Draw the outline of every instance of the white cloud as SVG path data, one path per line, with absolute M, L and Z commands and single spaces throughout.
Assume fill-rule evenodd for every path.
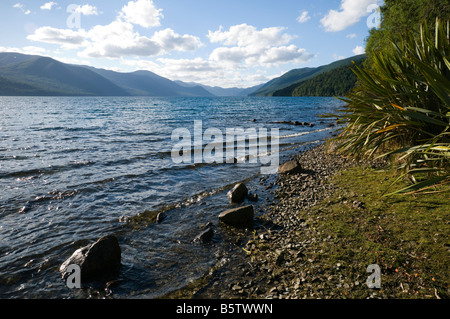
M 77 47 L 85 43 L 86 33 L 83 29 L 76 31 L 69 29 L 59 29 L 47 26 L 39 28 L 35 30 L 33 34 L 27 36 L 27 39 L 32 41 L 48 43 L 56 44 L 60 44 L 64 47 Z
M 356 55 L 364 54 L 365 52 L 365 48 L 362 46 L 357 46 L 351 51 Z
M 93 15 L 98 15 L 98 9 L 94 6 L 88 5 L 90 4 L 84 4 L 86 5 L 78 6 L 79 7 L 75 9 L 75 12 L 80 13 L 86 16 Z
M 297 21 L 300 23 L 304 23 L 311 19 L 311 17 L 309 15 L 308 11 L 303 11 L 299 17 L 298 16 Z
M 31 35 L 28 36 L 27 39 L 38 42 L 57 44 L 62 45 L 64 49 L 73 48 L 77 48 L 81 50 L 78 54 L 80 57 L 101 58 L 117 58 L 125 56 L 155 56 L 172 51 L 185 51 L 194 50 L 201 46 L 202 44 L 199 38 L 189 35 L 181 35 L 176 33 L 170 29 L 165 29 L 154 33 L 152 37 L 143 36 L 136 32 L 132 23 L 124 21 L 120 19 L 119 18 L 107 25 L 98 25 L 88 30 L 81 29 L 77 30 L 65 29 L 58 29 L 46 26 L 38 29 Z
M 226 45 L 237 45 L 241 47 L 245 46 L 262 47 L 281 45 L 288 43 L 295 37 L 287 34 L 281 34 L 286 29 L 282 27 L 276 27 L 266 28 L 259 30 L 253 26 L 245 24 L 231 26 L 228 31 L 222 31 L 223 27 L 220 27 L 219 30 L 214 32 L 210 31 L 208 33 L 208 37 L 212 43 L 217 43 L 221 42 Z
M 88 43 L 85 50 L 80 53 L 81 56 L 88 57 L 109 57 L 116 58 L 124 56 L 154 56 L 173 51 L 185 51 L 194 50 L 202 45 L 199 38 L 189 35 L 180 35 L 176 33 L 171 29 L 165 29 L 154 33 L 152 37 L 141 36 L 137 31 L 136 33 L 131 23 L 118 19 L 106 26 L 98 25 L 88 31 L 87 35 Z
M 25 15 L 29 15 L 31 12 L 30 10 L 26 10 L 24 5 L 20 3 L 17 3 L 13 5 L 13 8 L 20 9 Z
M 86 41 L 85 48 L 79 55 L 83 57 L 93 57 L 98 58 L 102 57 L 117 58 L 124 56 L 152 56 L 160 54 L 162 49 L 159 45 L 150 39 L 135 32 L 132 24 L 118 19 L 107 25 L 98 25 L 89 30 L 86 35 Z
M 358 36 L 354 33 L 350 34 L 349 33 L 346 37 L 346 38 L 353 39 L 357 37 Z
M 129 22 L 147 28 L 159 26 L 161 25 L 160 20 L 163 17 L 161 9 L 156 8 L 152 0 L 138 0 L 136 1 L 130 1 L 127 5 L 122 8 L 120 15 L 124 19 Z
M 48 2 L 44 4 L 41 6 L 40 7 L 41 10 L 52 10 L 52 7 L 57 5 L 57 3 L 52 1 L 50 2 Z
M 235 67 L 241 64 L 248 66 L 255 65 L 271 65 L 280 63 L 297 62 L 303 62 L 307 61 L 312 57 L 304 49 L 300 49 L 293 45 L 285 46 L 296 37 L 284 33 L 285 28 L 279 27 L 266 28 L 259 30 L 256 27 L 245 24 L 232 26 L 228 31 L 223 31 L 222 26 L 215 32 L 209 31 L 208 37 L 212 43 L 221 43 L 227 46 L 215 48 L 209 58 L 214 61 L 228 64 L 229 67 Z
M 307 53 L 305 49 L 300 49 L 293 45 L 289 45 L 291 46 L 273 47 L 268 49 L 265 54 L 261 56 L 260 61 L 261 63 L 266 64 L 266 63 L 270 64 L 275 63 L 273 64 L 281 63 L 296 62 L 301 63 L 309 60 L 312 56 L 311 54 Z
M 368 15 L 373 10 L 368 10 L 369 6 L 371 5 L 380 3 L 380 0 L 341 0 L 340 11 L 336 10 L 330 10 L 326 16 L 321 19 L 321 22 L 327 32 L 334 32 L 341 31 L 359 22 L 361 18 Z
M 152 40 L 160 46 L 163 50 L 168 51 L 191 51 L 196 49 L 202 46 L 200 39 L 194 36 L 188 35 L 181 35 L 177 34 L 171 29 L 168 28 L 157 32 L 153 35 Z

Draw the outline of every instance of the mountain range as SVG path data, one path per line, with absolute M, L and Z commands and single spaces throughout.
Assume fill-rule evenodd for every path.
M 362 60 L 366 56 L 358 56 L 332 63 L 328 65 L 315 68 L 305 68 L 292 70 L 280 77 L 263 84 L 248 88 L 224 88 L 207 86 L 196 83 L 188 83 L 180 81 L 173 81 L 148 71 L 138 71 L 127 73 L 118 72 L 86 66 L 63 63 L 48 57 L 5 52 L 0 54 L 0 95 L 7 96 L 146 96 L 201 97 L 226 96 L 293 96 L 296 86 L 304 82 L 315 78 L 321 75 L 327 77 L 328 72 L 334 71 L 335 74 L 340 68 L 350 65 L 353 60 Z

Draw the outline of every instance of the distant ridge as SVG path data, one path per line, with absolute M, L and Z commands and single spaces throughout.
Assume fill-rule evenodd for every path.
M 23 95 L 28 96 L 32 95 L 65 96 L 183 96 L 187 97 L 196 96 L 214 96 L 200 86 L 190 87 L 183 87 L 172 81 L 147 71 L 138 71 L 130 73 L 123 73 L 83 66 L 66 64 L 48 57 L 27 55 L 16 53 L 0 53 L 0 95 Z
M 85 66 L 68 64 L 46 57 L 9 52 L 0 53 L 0 95 L 7 96 L 30 96 L 34 95 L 41 96 L 139 96 L 192 97 L 237 96 L 276 96 L 335 95 L 346 90 L 353 80 L 348 68 L 354 60 L 357 64 L 365 59 L 365 55 L 359 55 L 323 66 L 312 68 L 294 69 L 266 83 L 245 89 L 241 88 L 225 88 L 208 86 L 195 83 L 188 83 L 170 80 L 149 71 L 138 71 L 125 73 Z M 345 79 L 345 83 L 338 83 L 341 79 Z
M 350 66 L 353 61 L 357 62 L 365 59 L 367 57 L 363 54 L 334 62 L 330 64 L 314 68 L 304 68 L 291 70 L 283 75 L 268 82 L 259 89 L 250 94 L 252 96 L 291 96 L 294 89 L 302 82 L 313 79 L 318 76 L 345 66 Z
M 235 87 L 231 88 L 223 88 L 216 86 L 215 87 L 209 86 L 204 85 L 192 82 L 190 82 L 174 81 L 179 85 L 188 87 L 199 86 L 203 87 L 206 90 L 212 94 L 216 96 L 222 97 L 231 96 L 246 96 L 260 88 L 263 84 L 247 88 L 239 88 Z

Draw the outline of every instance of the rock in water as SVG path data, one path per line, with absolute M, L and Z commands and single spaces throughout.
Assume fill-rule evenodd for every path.
M 248 193 L 247 198 L 250 201 L 254 202 L 258 201 L 258 196 L 259 195 L 255 194 Z
M 293 160 L 295 161 L 289 161 L 279 167 L 277 171 L 279 175 L 280 174 L 292 174 L 297 173 L 302 171 L 302 169 L 298 161 Z
M 233 189 L 228 192 L 227 195 L 231 203 L 240 203 L 244 200 L 248 193 L 248 190 L 246 186 L 242 183 L 237 183 L 233 188 Z
M 81 270 L 81 281 L 86 282 L 103 279 L 117 274 L 120 268 L 121 260 L 121 251 L 118 240 L 115 236 L 109 235 L 101 238 L 91 245 L 83 247 L 75 251 L 70 258 L 65 261 L 60 267 L 60 271 L 62 274 L 63 278 L 71 274 L 67 272 L 67 267 L 74 264 L 79 266 Z
M 198 234 L 194 239 L 194 243 L 205 243 L 209 242 L 212 238 L 214 234 L 214 232 L 212 228 L 211 227 Z
M 232 209 L 222 212 L 219 216 L 219 220 L 229 225 L 236 226 L 243 226 L 249 224 L 253 219 L 254 214 L 254 210 L 252 205 L 246 205 L 248 206 L 244 206 Z

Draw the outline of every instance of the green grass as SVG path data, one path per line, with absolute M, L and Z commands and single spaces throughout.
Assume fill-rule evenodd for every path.
M 333 237 L 333 243 L 320 246 L 323 252 L 320 256 L 321 264 L 331 266 L 339 263 L 344 266 L 339 273 L 348 282 L 350 287 L 329 287 L 330 290 L 344 298 L 366 298 L 373 294 L 382 298 L 450 298 L 449 287 L 450 260 L 449 256 L 450 242 L 450 204 L 448 200 L 450 193 L 449 185 L 442 186 L 438 192 L 426 195 L 410 195 L 387 197 L 382 197 L 392 186 L 395 176 L 389 171 L 378 171 L 368 168 L 353 168 L 336 175 L 331 182 L 339 189 L 334 195 L 313 208 L 311 215 L 320 234 Z M 381 290 L 368 289 L 365 283 L 369 275 L 366 271 L 367 265 L 376 264 L 381 267 Z M 363 203 L 362 207 L 354 206 L 355 201 Z M 354 285 L 357 280 L 360 285 Z

